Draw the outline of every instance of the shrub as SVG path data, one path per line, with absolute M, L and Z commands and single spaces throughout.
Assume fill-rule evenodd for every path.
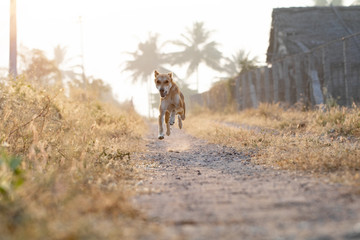
M 146 127 L 141 117 L 131 108 L 122 109 L 115 105 L 102 102 L 86 92 L 80 89 L 68 99 L 62 91 L 35 89 L 24 79 L 19 78 L 14 81 L 7 81 L 0 84 L 0 146 L 4 147 L 0 150 L 0 231 L 3 238 L 28 239 L 49 239 L 106 238 L 133 238 L 146 232 L 147 226 L 143 226 L 144 232 L 137 232 L 138 225 L 144 225 L 141 215 L 130 205 L 127 199 L 131 196 L 133 181 L 139 178 L 142 165 L 132 158 L 133 154 L 143 149 L 142 137 Z

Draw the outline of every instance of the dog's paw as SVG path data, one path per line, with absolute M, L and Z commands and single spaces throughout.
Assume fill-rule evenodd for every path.
M 159 135 L 158 138 L 160 140 L 164 139 L 164 136 L 163 135 Z
M 171 133 L 170 129 L 167 129 L 166 134 L 168 136 L 170 136 L 170 132 Z

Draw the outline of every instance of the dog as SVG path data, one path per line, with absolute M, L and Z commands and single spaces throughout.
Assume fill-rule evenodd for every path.
M 178 115 L 178 125 L 181 130 L 182 126 L 182 120 L 185 120 L 185 105 L 184 96 L 181 92 L 179 88 L 173 80 L 173 76 L 172 72 L 161 74 L 156 70 L 154 71 L 156 88 L 159 90 L 160 96 L 160 101 L 159 112 L 160 112 L 158 120 L 158 139 L 164 139 L 164 131 L 163 127 L 164 119 L 165 117 L 166 129 L 166 133 L 168 137 L 170 134 L 170 125 L 173 125 L 175 122 L 175 116 Z

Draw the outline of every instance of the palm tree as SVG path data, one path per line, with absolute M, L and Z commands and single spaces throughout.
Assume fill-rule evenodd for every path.
M 244 72 L 255 69 L 257 64 L 258 64 L 258 58 L 256 57 L 250 58 L 250 53 L 245 51 L 246 50 L 240 50 L 234 54 L 229 58 L 225 58 L 226 62 L 226 63 L 223 68 L 223 71 L 227 73 L 228 75 L 232 77 Z
M 168 54 L 168 61 L 173 65 L 179 65 L 188 64 L 187 73 L 187 77 L 196 72 L 197 87 L 197 91 L 199 91 L 199 65 L 202 63 L 215 70 L 220 71 L 222 70 L 219 63 L 222 57 L 221 52 L 217 49 L 218 43 L 214 41 L 209 40 L 212 31 L 205 30 L 203 22 L 194 22 L 192 29 L 187 29 L 185 34 L 181 34 L 182 40 L 172 41 L 173 44 L 182 48 L 182 51 L 172 53 Z
M 149 34 L 149 38 L 144 42 L 140 42 L 136 51 L 127 53 L 132 56 L 132 60 L 127 61 L 123 71 L 128 71 L 132 72 L 133 84 L 139 81 L 143 83 L 147 82 L 148 84 L 149 111 L 148 113 L 150 118 L 151 102 L 151 77 L 150 77 L 153 73 L 155 69 L 157 69 L 162 72 L 169 71 L 162 66 L 166 61 L 158 46 L 158 36 L 156 33 L 155 35 Z
M 81 65 L 70 65 L 70 61 L 73 59 L 68 59 L 66 58 L 66 54 L 67 52 L 66 47 L 62 47 L 61 45 L 57 45 L 54 49 L 54 60 L 53 60 L 55 65 L 59 70 L 60 71 L 61 79 L 64 85 L 66 81 L 83 81 L 82 74 L 77 73 L 74 68 L 78 68 L 81 69 Z M 81 84 L 84 85 L 84 84 L 85 83 Z
M 9 75 L 15 79 L 17 75 L 17 39 L 16 20 L 16 0 L 10 0 L 10 47 L 9 66 Z

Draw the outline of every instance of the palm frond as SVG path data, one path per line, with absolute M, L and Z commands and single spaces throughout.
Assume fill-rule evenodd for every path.
M 203 53 L 203 59 L 206 65 L 207 65 L 211 68 L 218 71 L 222 71 L 222 66 L 221 68 L 220 62 L 222 58 L 222 53 L 217 49 L 217 45 L 219 45 L 215 42 L 210 42 L 204 46 Z
M 150 34 L 147 40 L 138 44 L 138 49 L 133 52 L 126 52 L 127 55 L 130 55 L 132 59 L 127 61 L 124 65 L 123 70 L 124 71 L 132 72 L 133 83 L 140 81 L 141 82 L 146 82 L 149 77 L 155 69 L 163 69 L 162 66 L 165 62 L 166 58 L 164 54 L 160 53 L 157 42 L 158 42 L 158 35 L 152 35 Z
M 258 58 L 256 57 L 250 57 L 250 52 L 245 52 L 247 51 L 241 49 L 238 51 L 229 58 L 225 58 L 226 63 L 223 67 L 224 72 L 228 73 L 230 75 L 228 76 L 233 76 L 237 75 L 242 72 L 245 72 L 250 70 L 255 69 L 258 64 Z
M 221 52 L 217 50 L 218 44 L 214 41 L 208 42 L 212 31 L 205 30 L 203 22 L 195 22 L 191 28 L 187 28 L 185 34 L 181 34 L 182 40 L 177 40 L 170 42 L 184 49 L 181 51 L 168 54 L 167 58 L 172 65 L 182 65 L 189 62 L 188 70 L 188 74 L 192 74 L 201 62 L 205 62 L 205 64 L 212 68 L 216 70 L 222 70 L 219 63 L 222 57 Z M 195 68 L 194 65 L 198 65 Z
M 170 43 L 177 46 L 186 48 L 191 46 L 191 43 L 189 44 L 183 41 L 179 40 L 173 40 L 175 41 L 170 41 Z

